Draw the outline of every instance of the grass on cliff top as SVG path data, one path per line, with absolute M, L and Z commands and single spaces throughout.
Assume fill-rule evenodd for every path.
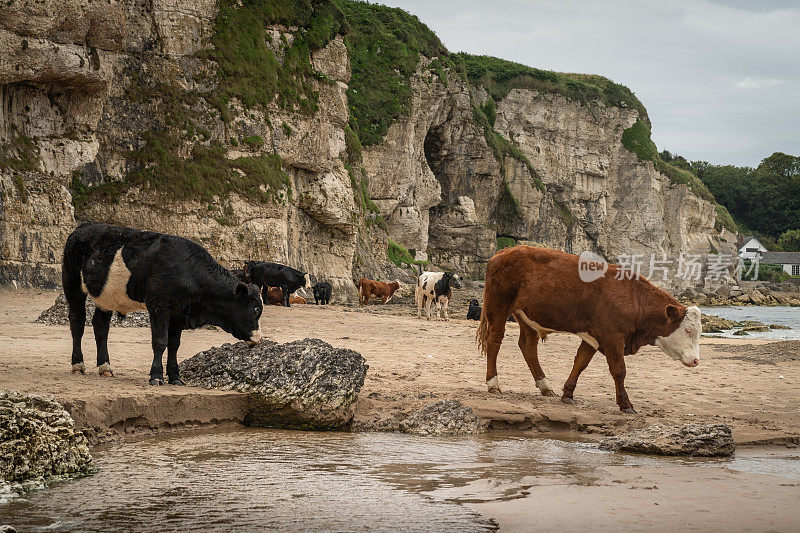
M 351 32 L 345 36 L 352 72 L 347 94 L 350 108 L 351 126 L 364 146 L 380 143 L 390 126 L 398 117 L 409 113 L 412 94 L 409 79 L 415 73 L 421 55 L 431 58 L 439 57 L 448 62 L 449 54 L 436 35 L 415 16 L 401 9 L 351 0 L 334 0 L 345 16 Z M 441 64 L 434 67 L 441 69 Z
M 216 62 L 219 85 L 211 99 L 224 118 L 229 119 L 229 101 L 235 97 L 247 108 L 267 107 L 275 101 L 281 109 L 312 115 L 318 108 L 318 93 L 314 88 L 313 79 L 323 80 L 322 76 L 315 72 L 311 63 L 311 51 L 324 47 L 333 37 L 348 30 L 343 14 L 333 1 L 327 0 L 220 0 L 218 13 L 214 21 L 213 48 L 202 52 L 201 56 Z M 288 41 L 274 42 L 264 26 L 276 24 L 297 28 L 291 45 Z M 283 60 L 279 61 L 273 50 L 276 46 L 282 48 Z
M 623 131 L 622 140 L 623 147 L 636 154 L 639 161 L 649 161 L 653 162 L 655 169 L 668 177 L 672 182 L 687 185 L 695 195 L 715 205 L 717 216 L 715 224 L 718 230 L 724 227 L 735 233 L 738 228 L 726 208 L 718 203 L 713 195 L 697 176 L 691 172 L 664 161 L 660 156 L 656 146 L 652 140 L 650 127 L 638 118 L 631 127 Z
M 650 123 L 646 109 L 630 89 L 598 75 L 565 73 L 543 70 L 517 63 L 489 56 L 478 56 L 461 52 L 455 55 L 463 64 L 469 81 L 474 85 L 482 85 L 495 101 L 499 101 L 506 97 L 510 90 L 514 88 L 527 89 L 556 94 L 586 104 L 596 101 L 612 106 L 628 107 L 636 110 L 644 121 Z

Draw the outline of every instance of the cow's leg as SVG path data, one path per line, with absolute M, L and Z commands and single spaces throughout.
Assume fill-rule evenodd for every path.
M 78 290 L 68 292 L 65 288 L 65 295 L 67 300 L 70 328 L 73 344 L 71 360 L 72 364 L 72 373 L 85 373 L 85 366 L 83 356 L 81 343 L 85 328 L 86 316 L 85 301 L 86 303 L 86 294 Z
M 579 347 L 575 357 L 573 368 L 563 387 L 563 393 L 561 401 L 568 404 L 574 404 L 573 394 L 579 377 L 583 370 L 587 367 L 597 350 L 596 348 L 583 341 Z
M 497 368 L 496 363 L 498 354 L 504 335 L 506 320 L 501 317 L 490 320 L 487 316 L 488 324 L 488 329 L 486 343 L 487 369 L 486 376 L 486 382 L 489 393 L 500 393 L 501 391 L 499 384 Z
M 529 326 L 521 317 L 517 317 L 517 321 L 520 326 L 520 335 L 518 344 L 522 352 L 526 362 L 535 380 L 535 386 L 539 389 L 541 394 L 545 396 L 556 396 L 550 385 L 540 364 L 538 357 L 538 349 L 539 335 L 537 331 Z
M 282 286 L 281 289 L 282 290 L 283 302 L 284 306 L 289 307 L 290 307 L 290 294 L 288 290 L 288 288 Z
M 431 308 L 432 302 L 431 298 L 427 297 L 427 294 L 422 297 L 425 299 L 425 303 L 426 315 L 427 320 L 431 320 Z
M 98 372 L 101 376 L 108 377 L 113 377 L 113 372 L 111 369 L 107 344 L 111 320 L 113 312 L 103 310 L 96 308 L 92 321 L 97 351 L 97 362 Z
M 180 323 L 172 319 L 169 324 L 167 354 L 167 369 L 168 383 L 172 385 L 185 385 L 180 378 L 177 358 L 177 354 L 181 340 L 182 329 Z
M 620 347 L 607 350 L 605 354 L 608 362 L 610 372 L 615 382 L 616 394 L 616 399 L 621 411 L 630 414 L 637 414 L 627 395 L 624 385 L 624 381 L 626 374 L 626 370 L 622 345 Z
M 163 385 L 163 354 L 169 343 L 169 333 L 170 315 L 169 311 L 150 311 L 152 346 L 154 357 L 151 367 L 149 385 Z
M 449 298 L 446 298 L 443 302 L 443 312 L 444 320 L 447 321 L 449 320 L 448 312 L 448 308 Z
M 415 299 L 417 303 L 417 318 L 420 319 L 421 317 L 422 310 L 424 298 L 420 291 L 419 287 L 417 287 L 415 295 Z

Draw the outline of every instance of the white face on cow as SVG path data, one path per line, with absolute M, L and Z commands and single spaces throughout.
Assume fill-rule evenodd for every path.
M 664 337 L 657 337 L 655 343 L 658 347 L 673 359 L 681 361 L 685 366 L 694 367 L 699 364 L 699 339 L 702 332 L 701 317 L 701 313 L 698 307 L 692 306 L 687 308 L 685 317 L 675 331 L 668 336 Z

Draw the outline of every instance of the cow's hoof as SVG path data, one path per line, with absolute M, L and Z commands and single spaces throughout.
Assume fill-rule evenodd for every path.
M 490 386 L 492 387 L 488 387 L 488 392 L 494 394 L 501 394 L 502 392 L 500 388 L 495 386 Z
M 637 414 L 637 411 L 632 407 L 627 408 L 621 409 L 622 412 L 628 414 Z
M 85 370 L 86 368 L 84 363 L 78 363 L 72 365 L 72 369 L 71 373 L 74 374 L 78 373 L 83 374 L 85 374 Z
M 550 397 L 555 397 L 558 395 L 551 389 L 545 389 L 540 391 L 543 396 Z
M 186 384 L 180 379 L 178 378 L 175 379 L 170 379 L 169 382 L 170 385 L 183 386 Z
M 110 364 L 106 363 L 104 363 L 98 366 L 98 372 L 100 376 L 107 377 L 114 377 L 113 371 L 111 369 Z
M 573 398 L 569 397 L 562 397 L 561 400 L 562 403 L 569 405 L 573 405 L 575 404 L 575 400 Z
M 163 385 L 164 382 L 163 379 L 155 379 L 155 378 L 149 380 L 149 385 L 154 386 L 159 386 Z

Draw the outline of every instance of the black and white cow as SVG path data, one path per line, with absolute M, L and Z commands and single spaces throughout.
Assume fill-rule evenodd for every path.
M 313 294 L 315 299 L 315 303 L 325 305 L 329 304 L 332 292 L 332 285 L 328 282 L 319 282 L 313 286 Z
M 276 263 L 268 262 L 246 261 L 243 268 L 246 282 L 254 284 L 262 289 L 264 300 L 266 300 L 266 292 L 269 287 L 277 287 L 281 288 L 283 296 L 283 306 L 290 307 L 289 301 L 290 295 L 299 289 L 305 294 L 304 289 L 313 289 L 308 274 L 288 266 Z
M 469 305 L 467 315 L 467 319 L 474 320 L 480 320 L 482 310 L 477 299 L 469 299 Z
M 237 338 L 255 344 L 262 340 L 259 321 L 262 311 L 262 301 L 257 287 L 240 282 L 226 269 L 219 265 L 201 245 L 181 237 L 98 223 L 86 223 L 80 225 L 66 240 L 63 260 L 62 281 L 69 312 L 70 327 L 73 341 L 72 372 L 85 372 L 81 341 L 86 323 L 85 302 L 87 295 L 95 302 L 97 309 L 92 320 L 97 348 L 97 363 L 99 374 L 113 377 L 107 345 L 108 334 L 113 310 L 123 315 L 135 310 L 148 310 L 151 322 L 152 344 L 154 356 L 149 381 L 151 385 L 163 385 L 162 353 L 167 350 L 167 376 L 170 384 L 182 385 L 179 375 L 177 356 L 182 330 L 197 328 L 206 324 L 216 325 Z
M 428 272 L 422 273 L 419 277 L 415 293 L 415 298 L 418 308 L 417 318 L 420 318 L 423 305 L 426 307 L 426 316 L 429 321 L 431 317 L 430 308 L 432 302 L 436 302 L 437 318 L 440 318 L 440 308 L 443 309 L 444 320 L 449 320 L 448 313 L 448 305 L 452 292 L 452 288 L 461 288 L 460 277 L 456 274 L 445 272 Z

